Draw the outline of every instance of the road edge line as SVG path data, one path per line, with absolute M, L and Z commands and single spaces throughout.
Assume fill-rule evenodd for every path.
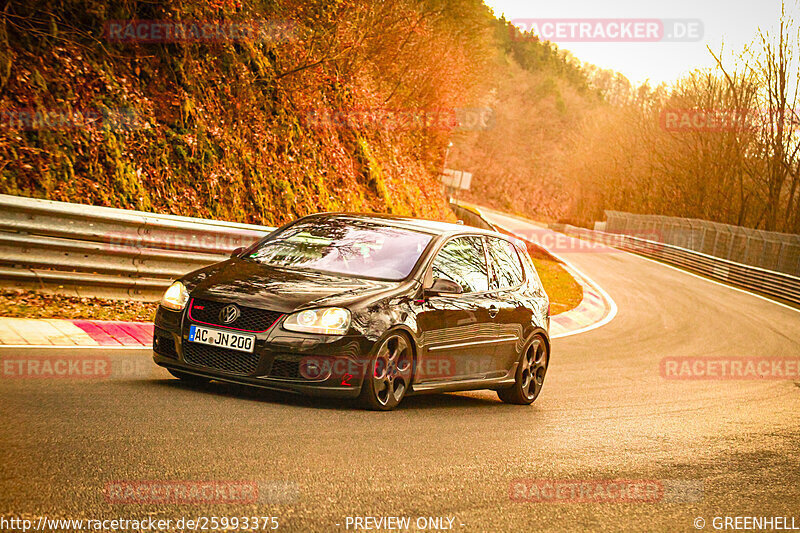
M 800 313 L 800 308 L 791 306 L 779 301 L 739 287 L 709 278 L 667 263 L 638 254 L 624 250 L 616 249 L 621 252 L 629 254 L 642 259 L 662 266 L 685 274 L 735 291 L 746 294 L 777 305 L 790 310 Z

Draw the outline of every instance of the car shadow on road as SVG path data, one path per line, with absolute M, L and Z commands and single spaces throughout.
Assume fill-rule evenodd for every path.
M 355 400 L 317 397 L 246 386 L 223 382 L 214 381 L 206 384 L 191 384 L 182 382 L 176 379 L 147 380 L 146 383 L 177 390 L 184 390 L 213 395 L 252 401 L 297 407 L 319 409 L 349 410 L 360 409 Z M 461 393 L 439 393 L 405 397 L 396 410 L 456 408 L 483 408 L 490 407 L 499 408 L 508 407 L 495 398 L 489 397 L 478 397 Z

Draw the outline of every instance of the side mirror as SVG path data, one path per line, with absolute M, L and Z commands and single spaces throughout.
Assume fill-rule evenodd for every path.
M 231 258 L 237 258 L 245 249 L 245 247 L 238 247 L 231 252 L 230 257 Z
M 432 286 L 424 290 L 425 296 L 434 296 L 452 294 L 459 294 L 463 293 L 462 287 L 457 283 L 447 279 L 441 278 L 437 278 L 433 280 Z

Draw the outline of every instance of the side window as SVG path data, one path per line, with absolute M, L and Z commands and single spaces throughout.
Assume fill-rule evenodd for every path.
M 524 280 L 523 267 L 517 252 L 513 244 L 503 239 L 487 237 L 489 254 L 493 265 L 493 288 L 503 289 L 519 285 Z
M 444 278 L 458 283 L 465 293 L 487 291 L 489 287 L 488 271 L 481 237 L 458 237 L 447 242 L 437 255 L 432 264 L 432 272 L 433 278 Z

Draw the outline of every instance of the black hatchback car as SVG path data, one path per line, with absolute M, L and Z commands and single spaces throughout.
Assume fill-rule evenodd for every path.
M 321 214 L 304 217 L 282 227 L 247 248 L 236 250 L 229 259 L 188 274 L 170 286 L 162 298 L 155 318 L 154 361 L 182 380 L 197 382 L 216 380 L 308 394 L 356 398 L 368 409 L 390 410 L 410 393 L 495 389 L 503 402 L 530 405 L 541 391 L 549 360 L 549 302 L 525 246 L 499 233 L 453 224 L 398 217 L 348 214 Z

